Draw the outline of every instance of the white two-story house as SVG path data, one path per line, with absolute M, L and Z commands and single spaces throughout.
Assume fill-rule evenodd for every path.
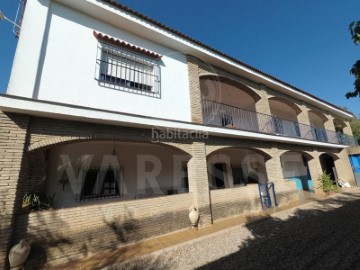
M 5 267 L 7 254 L 11 245 L 25 237 L 45 250 L 36 254 L 40 262 L 45 257 L 49 265 L 85 256 L 90 253 L 169 232 L 189 227 L 188 209 L 194 205 L 200 213 L 199 226 L 210 225 L 220 219 L 248 212 L 261 210 L 258 184 L 274 183 L 277 201 L 281 205 L 296 200 L 302 192 L 318 192 L 318 177 L 325 170 L 334 180 L 341 179 L 355 185 L 346 147 L 356 144 L 349 124 L 352 114 L 287 83 L 111 0 L 24 0 L 25 5 L 19 39 L 7 93 L 0 96 L 0 207 L 2 222 L 0 234 L 0 266 Z M 21 206 L 23 197 L 27 192 L 41 192 L 53 197 L 53 209 L 29 212 Z

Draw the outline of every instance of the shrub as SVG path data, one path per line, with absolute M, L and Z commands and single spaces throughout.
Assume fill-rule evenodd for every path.
M 48 209 L 53 208 L 55 192 L 52 196 L 49 196 L 42 192 L 27 192 L 24 196 L 23 198 L 22 207 L 28 207 L 32 208 L 30 209 L 35 211 L 44 210 Z
M 320 184 L 319 188 L 320 188 L 325 192 L 330 192 L 335 190 L 336 188 L 337 190 L 337 186 L 331 178 L 330 175 L 325 172 L 324 172 L 319 176 Z

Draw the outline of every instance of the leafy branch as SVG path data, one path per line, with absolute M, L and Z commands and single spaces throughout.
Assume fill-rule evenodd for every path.
M 350 74 L 354 75 L 355 79 L 354 84 L 354 90 L 346 93 L 346 98 L 350 98 L 358 96 L 360 97 L 360 60 L 358 60 L 352 67 L 350 71 Z M 349 30 L 351 35 L 352 41 L 353 39 L 354 44 L 359 45 L 360 43 L 360 21 L 356 21 L 358 22 L 352 22 L 349 26 Z

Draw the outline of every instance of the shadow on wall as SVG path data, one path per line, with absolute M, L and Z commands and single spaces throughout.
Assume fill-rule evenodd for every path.
M 153 236 L 163 234 L 167 232 L 189 227 L 188 212 L 171 211 L 166 213 L 155 214 L 150 217 L 144 218 L 134 218 L 133 213 L 129 209 L 125 207 L 124 212 L 120 215 L 114 210 L 115 215 L 101 213 L 95 222 L 91 223 L 91 216 L 84 215 L 81 224 L 77 224 L 79 219 L 74 216 L 71 220 L 72 212 L 70 215 L 62 210 L 54 210 L 35 212 L 28 214 L 19 216 L 17 221 L 19 225 L 24 220 L 24 226 L 18 226 L 16 230 L 16 243 L 21 239 L 26 239 L 30 241 L 32 248 L 31 252 L 26 263 L 26 269 L 39 269 L 42 267 L 54 269 L 100 269 L 106 265 L 110 265 L 123 260 L 134 252 L 134 247 L 129 250 L 126 244 L 141 240 Z M 148 262 L 157 266 L 153 269 L 167 269 L 161 268 L 158 262 L 152 260 Z M 141 252 L 143 247 L 138 244 L 138 250 L 135 245 L 136 252 Z M 74 212 L 73 215 L 79 215 L 82 212 Z M 163 263 L 161 267 L 165 267 Z M 89 268 L 85 268 L 86 264 Z
M 244 239 L 238 251 L 220 259 L 198 268 L 202 270 L 213 269 L 290 269 L 302 270 L 315 269 L 360 269 L 360 229 L 359 225 L 360 215 L 360 195 L 348 194 L 346 198 L 342 197 L 338 198 L 330 199 L 320 202 L 321 209 L 298 210 L 295 214 L 284 220 L 277 218 L 271 218 L 258 222 L 247 224 L 246 226 L 253 234 L 252 238 Z
M 131 240 L 133 234 L 137 234 L 139 227 L 137 224 L 137 220 L 133 218 L 133 214 L 129 211 L 126 211 L 125 215 L 126 216 L 122 217 L 113 218 L 112 221 L 107 221 L 103 216 L 103 221 L 106 226 L 111 229 L 116 236 L 119 242 L 121 243 L 125 243 Z
M 29 240 L 31 244 L 31 251 L 25 265 L 25 269 L 39 269 L 45 265 L 48 260 L 49 252 L 57 254 L 63 254 L 66 258 L 67 254 L 67 248 L 73 244 L 73 242 L 65 233 L 69 226 L 57 216 L 56 211 L 46 211 L 47 215 L 45 218 L 42 214 L 45 212 L 35 212 L 31 214 L 36 216 L 35 217 L 36 222 L 28 224 L 28 227 L 18 227 L 16 233 L 16 242 L 23 238 Z M 17 218 L 17 222 L 21 223 L 23 219 L 25 225 L 28 220 L 28 215 L 22 215 Z M 64 231 L 53 230 L 52 227 L 56 225 L 57 228 L 62 228 Z

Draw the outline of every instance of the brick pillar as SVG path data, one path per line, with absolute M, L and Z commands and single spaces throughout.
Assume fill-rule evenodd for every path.
M 0 269 L 6 269 L 8 266 L 8 261 L 7 257 L 11 242 L 12 232 L 14 225 L 14 212 L 20 207 L 22 193 L 19 190 L 18 184 L 24 175 L 23 167 L 24 165 L 24 150 L 25 146 L 28 122 L 28 117 L 21 115 L 4 113 L 0 111 L 0 221 Z
M 344 121 L 344 122 L 346 125 L 347 126 L 343 128 L 343 130 L 344 134 L 348 135 L 353 136 L 353 134 L 349 121 Z
M 325 122 L 324 123 L 324 128 L 331 131 L 335 131 L 334 118 L 334 117 L 330 115 L 326 115 L 326 116 L 328 120 Z
M 352 186 L 356 186 L 356 184 L 353 171 L 349 160 L 348 150 L 345 147 L 338 155 L 339 159 L 335 160 L 334 161 L 335 166 L 338 176 L 338 178 L 345 181 L 345 182 L 349 182 Z
M 261 97 L 261 99 L 256 102 L 255 107 L 257 112 L 266 114 L 271 115 L 271 111 L 268 98 L 268 94 L 267 93 L 266 88 L 264 85 L 260 85 L 260 89 L 259 93 Z
M 297 118 L 299 123 L 306 124 L 306 125 L 310 125 L 310 121 L 308 113 L 308 107 L 307 109 L 306 105 L 302 104 L 303 105 L 299 105 L 299 107 L 301 110 L 302 111 L 298 114 Z
M 205 144 L 198 142 L 194 142 L 191 147 L 192 157 L 188 163 L 189 190 L 190 193 L 193 193 L 195 202 L 200 214 L 200 219 L 199 226 L 210 225 L 212 222 L 210 195 L 208 180 L 207 163 L 206 159 Z
M 270 154 L 272 158 L 266 161 L 265 165 L 266 167 L 268 179 L 271 182 L 278 183 L 283 181 L 284 179 L 281 164 L 280 158 L 279 151 L 277 147 L 272 147 L 269 154 Z
M 203 122 L 202 101 L 201 98 L 200 82 L 199 77 L 199 60 L 191 56 L 187 56 L 188 73 L 189 77 L 189 87 L 190 95 L 191 117 L 191 121 L 195 123 L 199 123 L 202 124 Z
M 322 169 L 319 157 L 320 156 L 318 152 L 318 151 L 315 150 L 315 151 L 311 153 L 314 158 L 310 160 L 308 160 L 308 166 L 313 184 L 315 192 L 317 195 L 321 195 L 325 193 L 319 188 L 320 184 L 319 176 L 322 174 Z
M 296 187 L 296 183 L 293 181 L 287 180 L 284 178 L 283 171 L 281 164 L 281 160 L 280 158 L 282 151 L 275 147 L 271 147 L 273 148 L 269 151 L 269 155 L 273 158 L 267 160 L 265 164 L 269 181 L 275 183 L 275 188 L 277 200 L 279 205 L 283 205 L 283 204 L 295 199 L 298 198 Z

